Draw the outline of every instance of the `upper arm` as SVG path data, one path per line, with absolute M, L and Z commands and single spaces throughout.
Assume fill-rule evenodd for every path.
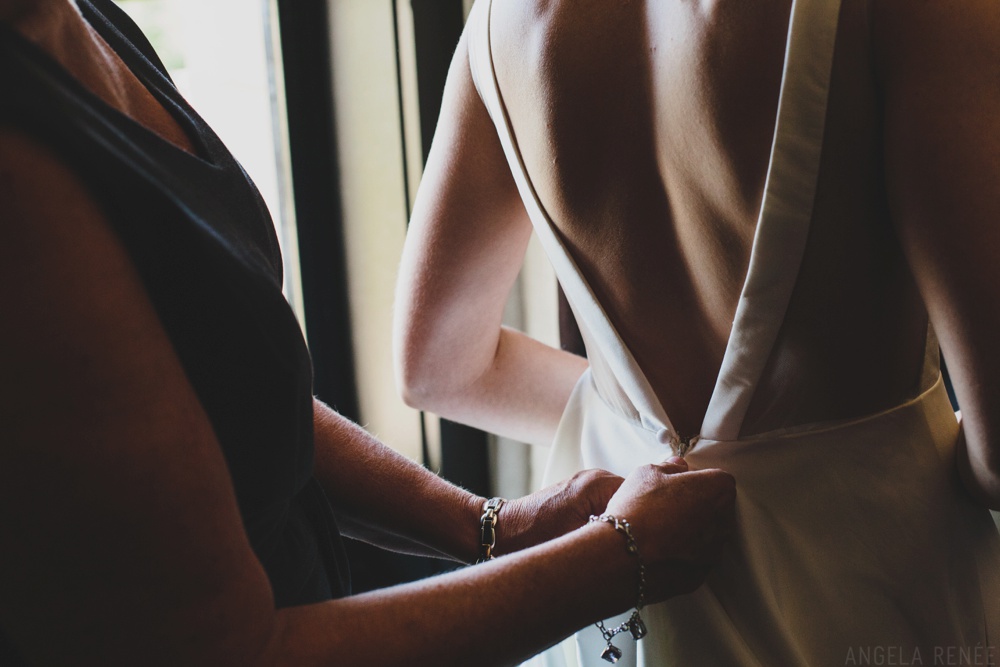
M 395 332 L 397 374 L 406 394 L 421 394 L 429 377 L 439 387 L 458 389 L 475 379 L 493 359 L 507 297 L 518 273 L 531 233 L 531 224 L 522 203 L 494 127 L 473 82 L 470 69 L 466 33 L 460 41 L 448 75 L 440 117 L 411 218 L 398 281 Z
M 993 388 L 1000 377 L 1000 350 L 995 343 L 1000 333 L 1000 141 L 1000 4 L 992 0 L 968 0 L 959 4 L 932 0 L 892 0 L 875 4 L 874 31 L 885 98 L 886 175 L 892 213 L 904 249 L 952 373 L 970 447 L 979 450 L 980 462 L 1000 472 L 996 465 L 1000 452 L 1000 397 Z
M 221 450 L 129 258 L 85 187 L 52 155 L 22 135 L 0 126 L 0 217 L 5 239 L 0 249 L 0 427 L 0 628 L 29 660 L 47 664 L 242 664 L 270 634 L 274 609 L 267 580 L 246 539 Z

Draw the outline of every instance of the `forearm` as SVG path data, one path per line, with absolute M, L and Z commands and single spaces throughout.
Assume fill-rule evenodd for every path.
M 475 88 L 469 68 L 467 37 L 462 35 L 449 72 L 440 117 L 414 206 L 399 270 L 394 327 L 394 348 L 398 387 L 409 405 L 532 444 L 550 445 L 569 393 L 586 367 L 585 360 L 501 327 L 504 311 L 534 230 L 492 121 Z
M 314 606 L 280 611 L 270 655 L 261 665 L 328 665 L 363 654 L 365 665 L 513 665 L 593 621 L 624 611 L 634 602 L 636 587 L 636 563 L 626 552 L 622 537 L 605 525 L 594 524 L 542 546 L 441 577 Z
M 423 467 L 399 454 L 318 400 L 314 404 L 316 475 L 336 510 L 346 518 L 343 526 L 345 534 L 397 550 L 452 558 L 464 562 L 475 561 L 479 545 L 478 521 L 484 499 L 447 482 Z
M 440 359 L 436 362 L 429 360 L 425 366 L 431 369 L 424 377 L 411 381 L 405 396 L 409 405 L 494 433 L 532 444 L 547 446 L 552 444 L 563 410 L 576 383 L 587 367 L 587 361 L 581 357 L 550 347 L 515 330 L 502 327 L 488 346 L 459 342 L 456 346 L 441 345 Z M 462 366 L 468 369 L 459 380 L 445 376 L 457 374 Z M 450 349 L 451 363 L 444 359 L 446 348 Z
M 317 605 L 280 611 L 268 634 L 267 650 L 250 663 L 259 667 L 333 665 L 363 650 L 368 665 L 513 665 L 586 625 L 622 612 L 634 605 L 641 590 L 646 602 L 653 603 L 696 589 L 710 564 L 717 561 L 734 522 L 735 481 L 720 470 L 688 472 L 682 463 L 642 466 L 626 479 L 606 507 L 613 516 L 629 518 L 630 532 L 641 555 L 645 574 L 640 578 L 637 556 L 629 552 L 627 538 L 607 522 L 589 522 L 561 537 L 490 562 L 436 578 Z

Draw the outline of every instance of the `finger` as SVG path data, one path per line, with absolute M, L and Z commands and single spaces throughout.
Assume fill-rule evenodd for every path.
M 655 466 L 657 469 L 666 474 L 675 474 L 688 472 L 689 468 L 687 463 L 683 458 L 674 456 Z
M 735 495 L 736 489 L 736 480 L 732 475 L 724 470 L 716 468 L 706 468 L 690 472 L 691 477 L 696 477 L 710 483 L 719 489 L 727 489 Z

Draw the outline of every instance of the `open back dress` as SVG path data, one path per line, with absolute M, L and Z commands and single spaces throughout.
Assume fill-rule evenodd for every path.
M 545 477 L 548 484 L 586 468 L 603 468 L 623 476 L 638 466 L 682 453 L 692 469 L 716 467 L 729 471 L 737 480 L 737 535 L 701 589 L 643 610 L 649 633 L 641 642 L 615 638 L 625 655 L 619 664 L 781 667 L 799 665 L 892 664 L 996 664 L 1000 652 L 1000 541 L 989 511 L 972 505 L 954 474 L 954 449 L 960 428 L 941 378 L 937 342 L 929 331 L 920 394 L 892 408 L 861 418 L 796 426 L 741 438 L 744 417 L 782 324 L 800 268 L 813 211 L 823 140 L 840 1 L 796 0 L 792 6 L 777 117 L 763 201 L 736 315 L 700 437 L 682 441 L 643 373 L 561 239 L 532 184 L 498 85 L 490 42 L 491 0 L 478 0 L 467 26 L 471 71 L 481 97 L 490 114 L 527 211 L 580 325 L 590 363 L 571 395 L 554 442 Z M 543 661 L 558 665 L 572 652 L 581 665 L 600 665 L 605 642 L 595 627 L 578 633 L 576 651 L 552 650 Z

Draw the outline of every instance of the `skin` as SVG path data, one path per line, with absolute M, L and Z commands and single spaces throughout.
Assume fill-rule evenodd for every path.
M 498 552 L 518 552 L 444 577 L 341 600 L 276 611 L 269 583 L 247 540 L 220 446 L 129 257 L 94 197 L 58 156 L 16 128 L 0 124 L 0 217 L 6 238 L 0 249 L 0 408 L 0 629 L 32 665 L 333 665 L 354 663 L 362 650 L 366 665 L 514 664 L 586 624 L 629 608 L 635 597 L 635 567 L 618 534 L 603 523 L 580 527 L 586 515 L 608 509 L 631 519 L 648 573 L 647 597 L 653 601 L 691 590 L 700 583 L 731 529 L 735 491 L 732 478 L 719 471 L 688 472 L 682 460 L 643 468 L 625 480 L 594 470 L 511 504 L 500 513 Z M 317 401 L 314 413 L 317 476 L 344 520 L 348 533 L 388 547 L 470 561 L 477 552 L 478 517 L 484 499 L 458 489 L 397 454 Z M 94 93 L 180 147 L 190 150 L 190 140 L 65 0 L 0 0 L 0 18 L 37 43 Z
M 547 212 L 682 436 L 699 433 L 722 360 L 746 269 L 762 197 L 776 113 L 790 0 L 687 2 L 579 0 L 493 1 L 490 42 L 498 81 L 531 180 Z M 963 410 L 964 433 L 955 460 L 968 489 L 985 505 L 1000 507 L 997 429 L 1000 419 L 998 322 L 1000 224 L 1000 88 L 1000 4 L 986 0 L 963 1 L 960 12 L 942 2 L 843 0 L 817 197 L 803 265 L 781 330 L 743 423 L 742 437 L 788 426 L 865 416 L 918 395 L 928 317 L 940 339 Z M 442 113 L 411 223 L 399 283 L 395 339 L 399 381 L 409 404 L 536 443 L 551 442 L 570 391 L 585 363 L 500 326 L 501 314 L 532 230 L 492 124 L 472 81 L 464 37 L 452 63 Z

